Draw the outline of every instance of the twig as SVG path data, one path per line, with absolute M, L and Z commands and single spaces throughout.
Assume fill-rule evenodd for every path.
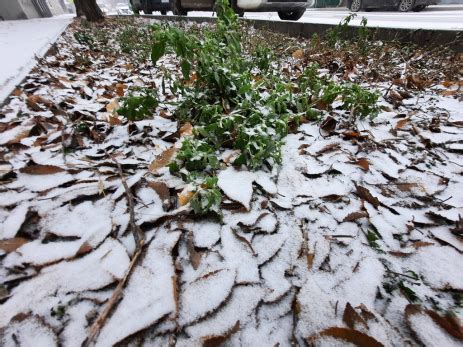
M 134 268 L 136 263 L 142 252 L 142 246 L 136 252 L 133 257 L 126 272 L 125 276 L 121 279 L 109 300 L 108 301 L 104 309 L 97 318 L 94 322 L 90 328 L 90 333 L 86 339 L 83 344 L 84 347 L 89 347 L 94 340 L 98 335 L 106 320 L 114 307 L 119 300 L 123 292 L 123 289 Z
M 129 212 L 129 224 L 132 231 L 135 242 L 137 252 L 139 250 L 140 250 L 144 242 L 144 238 L 143 233 L 140 228 L 135 222 L 134 201 L 134 197 L 128 185 L 123 173 L 122 168 L 118 161 L 113 158 L 111 158 L 117 166 L 120 177 L 125 190 L 128 204 Z
M 95 340 L 109 315 L 115 306 L 119 301 L 126 283 L 132 272 L 142 252 L 145 240 L 142 232 L 139 226 L 135 223 L 134 202 L 134 198 L 124 176 L 121 165 L 113 158 L 111 158 L 117 166 L 120 177 L 126 193 L 128 203 L 130 219 L 129 218 L 129 223 L 136 245 L 136 251 L 123 278 L 119 282 L 111 297 L 103 310 L 99 315 L 90 328 L 90 332 L 86 340 L 84 341 L 83 346 L 86 347 L 90 346 L 94 340 Z

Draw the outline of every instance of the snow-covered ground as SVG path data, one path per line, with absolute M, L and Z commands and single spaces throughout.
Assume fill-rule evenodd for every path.
M 51 42 L 54 42 L 59 35 L 70 22 L 73 15 L 65 15 L 54 17 L 41 19 L 6 21 L 0 21 L 0 104 L 7 97 L 18 83 L 28 74 L 30 70 L 36 63 L 36 56 L 40 57 L 45 54 Z
M 357 18 L 350 22 L 354 25 L 359 25 L 362 17 L 368 18 L 368 25 L 372 27 L 402 28 L 413 29 L 459 30 L 463 30 L 463 5 L 440 6 L 432 6 L 421 12 L 416 12 L 402 13 L 395 11 L 383 11 L 359 12 Z M 299 22 L 310 23 L 337 24 L 350 13 L 347 9 L 338 8 L 332 9 L 308 9 Z M 278 15 L 273 12 L 265 12 L 259 13 L 251 12 L 247 12 L 244 17 L 251 19 L 274 20 L 279 21 Z M 202 16 L 211 16 L 212 12 L 201 12 L 190 12 L 189 16 L 201 17 Z
M 99 329 L 95 339 L 96 346 L 111 346 L 117 343 L 144 346 L 216 346 L 225 341 L 231 346 L 286 346 L 310 344 L 337 346 L 351 342 L 360 346 L 462 346 L 461 309 L 463 246 L 462 240 L 463 190 L 463 117 L 460 80 L 439 77 L 430 88 L 417 74 L 431 71 L 431 66 L 417 69 L 424 53 L 416 55 L 406 65 L 396 56 L 387 81 L 367 85 L 381 92 L 383 111 L 375 120 L 359 122 L 357 131 L 336 126 L 326 132 L 316 121 L 303 124 L 285 139 L 282 166 L 255 172 L 232 167 L 223 152 L 217 182 L 224 195 L 221 218 L 192 216 L 190 205 L 178 206 L 178 197 L 187 185 L 179 177 L 171 175 L 165 165 L 185 138 L 169 106 L 161 105 L 151 118 L 130 123 L 111 113 L 120 97 L 134 86 L 161 86 L 161 71 L 149 64 L 136 65 L 114 49 L 103 53 L 78 44 L 71 29 L 57 43 L 58 50 L 42 61 L 2 109 L 0 119 L 1 166 L 0 215 L 0 346 L 81 346 L 96 324 Z M 357 64 L 351 69 L 332 77 L 337 79 L 372 75 L 379 68 Z M 132 202 L 134 222 L 146 235 L 142 253 L 136 253 L 128 204 Z M 303 68 L 301 60 L 288 52 L 280 72 L 295 75 Z M 96 320 L 105 309 L 120 283 L 125 284 L 107 320 Z M 173 72 L 178 72 L 178 60 L 168 54 L 158 64 Z M 160 101 L 176 99 L 168 90 Z M 341 121 L 342 115 L 333 109 L 332 115 Z

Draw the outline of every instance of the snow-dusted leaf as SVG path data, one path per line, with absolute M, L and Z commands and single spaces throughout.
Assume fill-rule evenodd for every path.
M 135 268 L 124 291 L 123 298 L 112 315 L 102 329 L 95 346 L 108 346 L 113 345 L 127 337 L 159 321 L 164 317 L 176 312 L 176 303 L 172 278 L 176 275 L 172 258 L 171 251 L 176 244 L 181 232 L 170 232 L 161 228 L 149 246 L 142 263 Z M 128 321 L 127 317 L 137 317 Z
M 368 335 L 360 331 L 352 329 L 340 327 L 330 327 L 320 332 L 315 335 L 308 337 L 306 340 L 309 345 L 316 343 L 319 339 L 323 342 L 323 337 L 330 337 L 334 338 L 340 342 L 338 343 L 343 343 L 347 342 L 358 346 L 381 347 L 385 346 L 380 342 Z
M 11 291 L 11 296 L 4 304 L 0 306 L 0 326 L 6 325 L 10 319 L 20 312 L 49 312 L 53 306 L 57 301 L 50 298 L 56 298 L 56 295 L 63 295 L 70 292 L 78 292 L 88 290 L 96 290 L 104 287 L 112 283 L 116 280 L 122 278 L 129 264 L 129 259 L 125 249 L 118 241 L 108 238 L 103 244 L 94 251 L 83 257 L 72 261 L 59 263 L 45 268 L 35 277 L 20 284 Z
M 44 323 L 44 319 L 38 316 L 31 316 L 27 315 L 24 317 L 19 316 L 10 323 L 2 332 L 0 339 L 1 345 L 6 347 L 15 346 L 58 346 L 58 339 L 52 328 Z
M 213 312 L 219 308 L 230 296 L 235 282 L 235 270 L 222 269 L 205 275 L 192 282 L 185 284 L 185 289 L 181 292 L 180 311 L 179 321 L 181 325 L 188 325 Z
M 255 179 L 255 175 L 253 173 L 246 171 L 237 171 L 234 167 L 230 167 L 218 173 L 218 185 L 221 190 L 231 199 L 242 204 L 249 211 L 253 190 L 252 184 Z
M 18 237 L 20 238 L 15 238 L 3 240 L 0 240 L 0 249 L 6 252 L 7 253 L 15 251 L 15 250 L 30 241 L 28 239 L 22 238 Z
M 0 227 L 0 239 L 9 239 L 14 238 L 26 219 L 26 216 L 29 210 L 30 204 L 28 203 L 22 203 L 13 209 Z

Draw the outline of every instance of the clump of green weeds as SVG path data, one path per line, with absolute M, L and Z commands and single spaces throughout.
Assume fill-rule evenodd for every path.
M 146 89 L 140 90 L 138 95 L 131 94 L 121 99 L 122 105 L 117 112 L 121 115 L 125 117 L 130 120 L 138 120 L 143 119 L 153 114 L 154 109 L 158 106 L 158 101 L 157 97 L 152 90 Z
M 135 58 L 135 60 L 144 61 L 149 57 L 152 43 L 150 38 L 152 33 L 148 26 L 142 26 L 126 25 L 122 31 L 118 32 L 116 37 L 116 41 L 119 45 L 121 52 Z
M 281 150 L 284 137 L 288 134 L 289 124 L 297 124 L 304 119 L 316 119 L 337 99 L 341 100 L 343 108 L 362 118 L 376 114 L 373 106 L 378 96 L 354 85 L 341 85 L 319 76 L 317 65 L 308 66 L 300 77 L 294 80 L 274 71 L 273 54 L 267 46 L 257 46 L 251 54 L 244 54 L 242 46 L 241 29 L 236 15 L 226 0 L 217 0 L 216 5 L 218 19 L 215 29 L 205 29 L 201 37 L 195 32 L 187 32 L 168 25 L 153 25 L 153 43 L 151 50 L 151 58 L 155 66 L 166 53 L 174 53 L 180 60 L 181 78 L 175 80 L 169 89 L 180 98 L 173 115 L 181 122 L 190 122 L 193 126 L 193 135 L 184 139 L 176 156 L 169 166 L 171 172 L 181 176 L 184 181 L 196 187 L 190 204 L 196 214 L 217 212 L 222 198 L 217 185 L 216 170 L 220 169 L 220 153 L 225 149 L 233 149 L 237 155 L 233 163 L 237 166 L 244 165 L 254 170 L 280 164 L 282 160 Z M 123 106 L 118 113 L 130 119 L 139 119 L 149 114 L 149 110 L 155 105 L 152 99 L 145 96 L 131 96 L 123 100 Z M 147 108 L 136 104 L 150 102 Z

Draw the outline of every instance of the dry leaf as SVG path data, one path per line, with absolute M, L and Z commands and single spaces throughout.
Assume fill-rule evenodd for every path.
M 317 156 L 323 154 L 336 151 L 340 149 L 340 147 L 339 143 L 332 143 L 327 145 L 321 149 L 316 153 Z
M 457 92 L 459 91 L 455 90 L 446 90 L 442 92 L 441 95 L 444 96 L 452 96 L 457 95 Z
M 183 206 L 189 203 L 189 202 L 194 195 L 194 192 L 190 191 L 182 191 L 182 192 L 178 194 L 178 201 L 180 206 Z
M 442 316 L 436 312 L 431 310 L 426 310 L 419 305 L 413 304 L 409 304 L 405 309 L 405 320 L 410 329 L 413 331 L 413 326 L 410 321 L 411 316 L 420 314 L 421 315 L 428 315 L 438 326 L 444 330 L 450 335 L 458 340 L 463 341 L 463 327 L 460 322 L 458 318 L 450 315 Z
M 88 242 L 84 242 L 80 247 L 76 254 L 76 256 L 78 256 L 86 254 L 92 251 L 93 249 L 93 248 Z
M 116 99 L 114 99 L 106 105 L 106 108 L 107 112 L 112 113 L 113 113 L 118 110 L 120 106 L 118 100 Z
M 116 116 L 109 115 L 108 120 L 110 125 L 115 126 L 113 125 L 118 125 L 122 124 L 122 121 Z
M 336 128 L 337 122 L 338 121 L 334 118 L 330 116 L 329 116 L 325 118 L 325 120 L 321 123 L 320 127 L 322 130 L 328 134 L 332 134 Z
M 203 342 L 203 347 L 218 347 L 222 345 L 224 343 L 234 334 L 240 330 L 240 323 L 238 320 L 235 325 L 229 331 L 224 334 L 220 336 L 207 336 L 202 338 Z
M 157 182 L 151 181 L 147 183 L 148 187 L 149 187 L 155 191 L 163 202 L 169 199 L 170 199 L 170 192 L 169 188 L 166 184 L 162 182 Z
M 399 120 L 396 124 L 394 128 L 394 129 L 398 130 L 396 129 L 401 129 L 409 123 L 409 119 L 408 118 L 404 118 L 404 119 Z
M 360 158 L 354 163 L 359 166 L 365 171 L 369 171 L 369 163 L 367 159 L 365 158 Z
M 181 137 L 186 136 L 191 136 L 193 133 L 193 127 L 191 123 L 190 122 L 186 122 L 186 123 L 182 125 L 182 126 L 179 130 L 180 135 Z
M 32 175 L 46 175 L 59 173 L 67 170 L 64 169 L 56 166 L 50 165 L 31 165 L 21 168 L 19 171 L 22 173 L 24 173 Z
M 46 99 L 39 95 L 31 95 L 26 99 L 26 103 L 28 107 L 34 111 L 38 112 L 43 111 L 43 108 L 38 105 L 42 105 L 47 106 L 45 107 L 50 108 L 53 104 L 52 102 Z
M 306 340 L 309 345 L 314 345 L 315 341 L 320 337 L 326 336 L 327 337 L 331 337 L 349 342 L 356 345 L 360 347 L 384 347 L 384 345 L 375 339 L 368 335 L 359 331 L 353 329 L 338 327 L 331 327 L 322 331 L 307 338 Z
M 313 253 L 308 253 L 307 256 L 307 266 L 309 270 L 312 268 L 314 260 L 315 254 Z
M 13 252 L 14 251 L 26 243 L 30 241 L 24 238 L 18 237 L 19 238 L 15 238 L 4 240 L 0 240 L 0 249 L 7 253 Z
M 125 85 L 121 83 L 117 83 L 116 86 L 116 93 L 119 97 L 123 97 L 125 93 L 126 86 Z
M 199 267 L 201 260 L 201 253 L 196 251 L 193 240 L 193 234 L 190 232 L 188 236 L 188 240 L 187 247 L 188 249 L 190 262 L 194 270 L 195 270 Z
M 150 164 L 149 169 L 152 173 L 159 169 L 166 166 L 168 164 L 169 164 L 176 151 L 175 147 L 171 147 L 163 152 L 158 156 L 157 156 L 155 160 Z
M 360 186 L 356 186 L 356 191 L 358 196 L 362 199 L 368 202 L 373 205 L 376 209 L 380 206 L 380 200 L 379 202 L 378 198 L 374 197 L 367 188 Z
M 369 215 L 367 211 L 356 211 L 358 212 L 353 212 L 347 215 L 343 220 L 343 222 L 352 222 L 362 218 L 368 218 L 369 216 Z
M 299 49 L 297 50 L 292 53 L 292 57 L 296 59 L 300 59 L 304 58 L 304 51 L 303 49 Z
M 361 324 L 363 324 L 365 328 L 369 328 L 363 318 L 359 315 L 351 305 L 350 303 L 347 303 L 345 307 L 344 313 L 343 316 L 343 320 L 346 324 L 346 325 L 352 329 L 354 329 L 356 323 Z
M 417 241 L 413 243 L 412 242 L 411 246 L 417 249 L 419 248 L 426 247 L 434 245 L 434 243 L 422 241 Z

